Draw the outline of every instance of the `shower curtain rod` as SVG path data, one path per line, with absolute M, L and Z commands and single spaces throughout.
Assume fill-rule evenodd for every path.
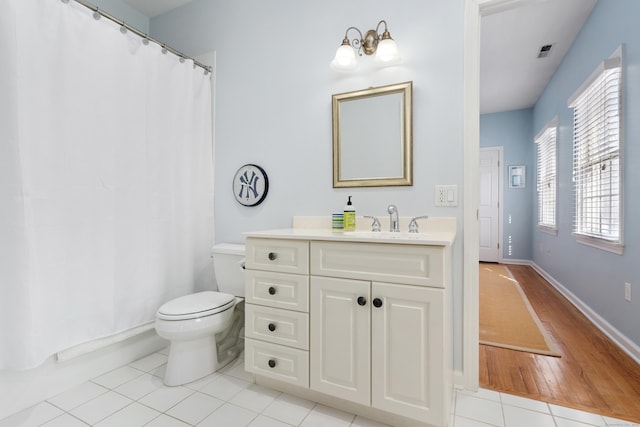
M 194 66 L 198 66 L 204 69 L 206 73 L 212 73 L 212 67 L 204 64 L 185 54 L 174 49 L 142 32 L 136 28 L 100 9 L 96 6 L 84 0 L 72 0 L 77 3 L 91 10 L 96 14 L 96 13 L 120 25 L 127 30 L 130 31 L 148 41 L 153 42 L 177 56 L 182 60 L 187 59 L 193 60 Z M 68 0 L 60 0 L 66 4 L 70 1 Z

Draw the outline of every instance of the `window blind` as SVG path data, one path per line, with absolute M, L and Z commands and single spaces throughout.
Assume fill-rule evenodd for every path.
M 621 55 L 610 58 L 601 65 L 569 103 L 574 112 L 573 161 L 573 174 L 575 197 L 574 222 L 574 233 L 579 236 L 585 236 L 615 243 L 622 243 L 621 207 L 622 203 L 620 119 L 621 111 Z
M 557 121 L 555 119 L 543 129 L 538 135 L 535 140 L 537 147 L 537 182 L 538 204 L 538 226 L 555 230 L 556 228 L 556 200 L 557 178 Z

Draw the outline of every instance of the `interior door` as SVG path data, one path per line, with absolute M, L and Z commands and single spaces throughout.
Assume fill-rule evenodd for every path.
M 502 166 L 501 162 L 502 154 L 502 147 L 489 147 L 480 149 L 480 172 L 479 183 L 480 187 L 479 208 L 479 241 L 480 245 L 479 254 L 480 261 L 491 262 L 500 262 L 502 250 L 500 246 L 501 226 L 500 220 L 502 176 Z

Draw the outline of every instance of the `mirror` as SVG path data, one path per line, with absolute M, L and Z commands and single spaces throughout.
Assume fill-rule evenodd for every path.
M 333 117 L 333 187 L 412 186 L 412 81 L 392 85 L 333 95 L 332 99 Z

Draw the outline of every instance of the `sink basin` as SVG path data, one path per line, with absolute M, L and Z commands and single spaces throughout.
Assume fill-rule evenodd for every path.
M 349 238 L 355 238 L 379 239 L 384 240 L 428 240 L 431 236 L 426 233 L 419 233 L 397 232 L 387 232 L 357 231 L 351 232 L 344 232 L 344 237 Z
M 368 229 L 352 231 L 337 231 L 332 229 L 322 228 L 304 228 L 299 228 L 272 230 L 267 230 L 259 232 L 251 232 L 245 233 L 246 236 L 259 238 L 263 237 L 274 238 L 281 238 L 311 240 L 336 241 L 346 241 L 362 243 L 381 243 L 420 245 L 452 245 L 455 237 L 455 232 L 447 230 L 431 230 L 418 233 L 381 231 L 383 232 L 373 232 Z
M 414 233 L 404 232 L 394 232 L 384 231 L 380 232 L 364 231 L 355 231 L 351 232 L 342 232 L 339 239 L 364 242 L 377 243 L 415 244 L 430 245 L 452 244 L 453 240 L 453 236 L 451 233 L 435 231 Z

